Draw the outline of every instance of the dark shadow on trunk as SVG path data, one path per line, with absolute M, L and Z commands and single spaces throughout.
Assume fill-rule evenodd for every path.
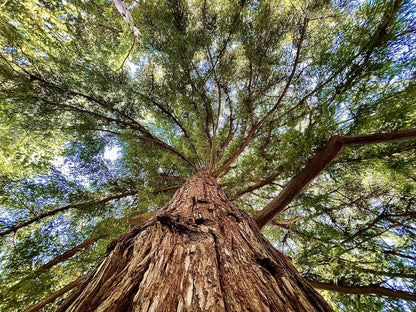
M 213 178 L 205 172 L 192 176 L 178 191 L 170 202 L 144 224 L 119 238 L 108 246 L 106 258 L 89 275 L 61 304 L 57 311 L 196 311 L 269 311 L 294 312 L 333 311 L 320 295 L 299 274 L 288 258 L 272 246 L 260 232 L 248 214 L 235 208 Z

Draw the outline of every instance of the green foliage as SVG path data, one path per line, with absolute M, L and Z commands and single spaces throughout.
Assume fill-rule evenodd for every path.
M 353 135 L 395 131 L 416 126 L 415 82 L 416 64 L 415 10 L 413 1 L 326 1 L 321 0 L 225 1 L 124 1 L 132 16 L 129 26 L 110 0 L 84 1 L 10 0 L 0 6 L 0 233 L 29 220 L 34 221 L 0 238 L 0 311 L 18 311 L 53 293 L 86 272 L 103 257 L 107 243 L 130 230 L 129 218 L 159 209 L 169 200 L 177 187 L 197 169 L 208 168 L 213 159 L 213 171 L 236 206 L 254 215 L 278 195 L 283 186 L 335 135 Z M 289 205 L 276 224 L 265 228 L 265 234 L 291 257 L 302 274 L 313 280 L 352 286 L 376 284 L 409 292 L 415 287 L 415 248 L 416 144 L 413 139 L 398 142 L 347 149 Z M 338 311 L 411 311 L 415 303 L 372 295 L 351 295 L 324 291 L 324 295 Z M 40 266 L 95 235 L 103 238 L 48 270 L 39 270 Z M 141 34 L 135 38 L 131 29 L 133 24 Z M 57 303 L 52 303 L 44 311 L 53 311 Z

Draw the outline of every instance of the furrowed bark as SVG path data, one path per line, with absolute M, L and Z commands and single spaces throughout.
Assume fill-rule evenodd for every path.
M 372 294 L 394 298 L 412 301 L 416 301 L 416 293 L 409 293 L 404 291 L 400 291 L 391 289 L 377 285 L 359 286 L 354 286 L 338 285 L 331 283 L 326 282 L 308 281 L 314 288 L 345 293 L 352 294 Z
M 323 299 L 306 281 L 293 266 L 288 258 L 274 248 L 261 234 L 247 213 L 235 209 L 214 179 L 205 171 L 192 177 L 176 192 L 171 201 L 140 226 L 109 244 L 107 248 L 107 256 L 90 274 L 88 280 L 76 286 L 72 292 L 61 304 L 56 312 L 71 311 L 127 311 L 217 311 L 332 312 L 331 308 Z
M 1 232 L 0 233 L 0 237 L 15 232 L 21 228 L 25 227 L 31 224 L 47 217 L 52 216 L 64 211 L 75 208 L 79 208 L 86 205 L 93 204 L 99 205 L 105 203 L 109 201 L 118 199 L 137 194 L 137 190 L 124 193 L 107 197 L 99 200 L 95 200 L 74 204 L 67 205 L 57 209 L 53 210 L 40 214 L 36 217 L 29 220 L 21 223 Z
M 306 186 L 328 166 L 340 153 L 346 147 L 356 147 L 369 144 L 384 143 L 416 138 L 416 128 L 410 128 L 393 132 L 351 136 L 333 136 L 329 141 L 327 145 L 308 161 L 304 168 L 294 177 L 289 182 L 283 189 L 276 198 L 275 198 L 265 207 L 259 212 L 255 218 L 255 222 L 260 229 L 269 223 L 273 218 L 284 210 L 290 202 L 298 196 Z

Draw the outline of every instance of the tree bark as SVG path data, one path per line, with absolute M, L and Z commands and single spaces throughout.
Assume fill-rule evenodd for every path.
M 191 177 L 176 193 L 173 199 L 142 225 L 109 244 L 107 248 L 107 255 L 99 266 L 90 272 L 85 280 L 74 288 L 72 292 L 61 304 L 57 311 L 112 311 L 254 311 L 309 312 L 318 311 L 325 312 L 334 311 L 298 272 L 287 257 L 275 249 L 262 235 L 248 214 L 233 207 L 230 201 L 213 178 L 205 171 Z

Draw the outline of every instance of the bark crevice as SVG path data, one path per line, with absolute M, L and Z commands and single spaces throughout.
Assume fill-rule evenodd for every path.
M 176 193 L 170 202 L 143 224 L 109 244 L 105 259 L 92 273 L 88 281 L 76 287 L 66 300 L 65 298 L 57 312 L 82 311 L 124 311 L 128 312 L 139 311 L 202 311 L 215 312 L 234 311 L 319 312 L 332 312 L 332 310 L 319 294 L 303 279 L 287 257 L 273 247 L 264 237 L 248 214 L 233 207 L 230 201 L 213 178 L 204 172 L 192 176 Z

